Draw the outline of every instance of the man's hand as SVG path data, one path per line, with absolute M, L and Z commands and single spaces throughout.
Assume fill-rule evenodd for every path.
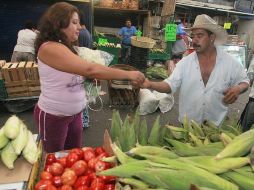
M 134 86 L 138 87 L 142 85 L 145 80 L 145 78 L 144 74 L 138 71 L 129 71 L 129 80 L 131 80 L 131 84 Z
M 241 92 L 241 89 L 239 85 L 236 86 L 232 87 L 231 87 L 225 90 L 223 94 L 224 94 L 223 102 L 226 104 L 230 104 L 234 103 L 237 99 Z
M 140 87 L 143 88 L 149 88 L 147 89 L 151 88 L 151 81 L 150 81 L 146 78 L 144 82 L 143 81 L 143 85 L 142 83 Z

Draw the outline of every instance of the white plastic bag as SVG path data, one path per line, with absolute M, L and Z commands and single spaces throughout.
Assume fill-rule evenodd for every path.
M 139 107 L 140 111 L 140 115 L 144 115 L 155 112 L 157 109 L 159 105 L 159 99 L 156 98 L 156 97 L 150 90 L 146 89 L 140 89 L 139 96 L 140 100 Z
M 159 105 L 158 105 L 161 112 L 164 113 L 165 113 L 171 110 L 174 104 L 174 98 L 172 94 L 162 93 L 155 91 L 153 91 L 154 96 L 159 100 Z

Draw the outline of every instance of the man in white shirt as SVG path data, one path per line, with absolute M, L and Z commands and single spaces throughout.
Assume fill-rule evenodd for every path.
M 25 29 L 20 30 L 18 33 L 18 35 L 17 44 L 15 45 L 11 60 L 11 62 L 30 61 L 35 61 L 35 52 L 34 43 L 37 35 L 36 31 L 35 27 L 36 28 L 32 21 L 28 20 L 25 24 Z
M 245 107 L 245 108 L 242 114 L 240 119 L 240 123 L 242 127 L 243 132 L 249 130 L 254 123 L 254 82 L 253 84 L 254 78 L 254 58 L 253 58 L 249 67 L 248 72 L 248 76 L 250 80 L 250 86 L 252 86 L 251 89 L 249 96 L 249 100 Z
M 195 120 L 196 122 L 201 123 L 207 120 L 214 122 L 218 126 L 221 124 L 228 111 L 228 104 L 231 104 L 235 102 L 240 94 L 247 90 L 249 86 L 249 80 L 243 66 L 239 63 L 231 56 L 225 52 L 217 50 L 215 44 L 223 43 L 227 38 L 227 32 L 211 18 L 208 16 L 203 14 L 196 17 L 193 27 L 191 28 L 193 44 L 195 51 L 177 63 L 176 67 L 170 77 L 161 82 L 154 82 L 147 80 L 144 83 L 141 87 L 144 88 L 149 88 L 161 92 L 167 93 L 176 92 L 177 88 L 180 88 L 179 101 L 179 121 L 183 123 L 183 118 L 185 114 L 191 119 Z

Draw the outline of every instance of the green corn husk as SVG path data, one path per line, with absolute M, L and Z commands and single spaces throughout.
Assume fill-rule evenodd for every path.
M 191 125 L 194 131 L 194 134 L 200 138 L 205 138 L 205 135 L 201 127 L 198 123 L 193 120 L 191 120 Z
M 183 162 L 183 161 L 175 159 L 171 159 L 163 158 L 155 156 L 151 156 L 147 157 L 151 161 L 151 166 L 153 166 L 153 163 L 158 163 L 153 167 L 158 167 L 171 169 L 176 170 L 184 170 L 188 172 L 188 176 L 192 177 L 190 182 L 195 184 L 199 186 L 204 186 L 212 188 L 224 190 L 227 189 L 239 189 L 235 185 L 227 181 L 222 178 L 203 169 L 199 168 L 196 167 L 191 164 Z M 185 178 L 181 177 L 181 181 L 185 181 L 183 179 Z M 197 180 L 196 184 L 194 182 Z M 157 165 L 160 164 L 162 165 Z
M 4 128 L 1 128 L 0 131 L 0 149 L 4 147 L 8 144 L 9 140 L 5 135 L 4 132 Z
M 189 134 L 190 138 L 194 145 L 195 146 L 202 146 L 203 144 L 203 143 L 198 137 L 193 134 L 194 133 L 189 132 Z
M 129 116 L 127 115 L 121 128 L 121 131 L 119 137 L 119 141 L 121 145 L 121 148 L 124 152 L 129 150 L 130 149 L 129 138 L 128 130 L 130 125 L 129 120 Z
M 29 130 L 28 133 L 28 141 L 22 152 L 23 157 L 31 164 L 34 164 L 38 159 L 40 153 L 37 146 L 32 134 Z
M 229 180 L 238 185 L 241 190 L 250 190 L 254 189 L 254 179 L 247 176 L 242 175 L 236 172 L 232 171 L 233 172 L 228 172 L 221 174 L 222 177 Z
M 245 155 L 249 152 L 251 148 L 254 144 L 254 129 L 252 129 L 234 138 L 220 153 L 216 155 L 216 159 L 220 159 L 230 157 L 240 157 Z
M 244 176 L 246 176 L 253 179 L 254 181 L 254 174 L 252 168 L 249 166 L 246 166 L 242 167 L 238 169 L 234 169 L 232 170 Z
M 28 141 L 28 131 L 25 125 L 22 122 L 19 134 L 15 139 L 11 141 L 11 143 L 13 147 L 16 154 L 19 155 L 22 151 L 26 145 Z
M 141 122 L 140 129 L 138 136 L 138 143 L 141 145 L 147 145 L 148 143 L 148 132 L 146 120 L 144 120 Z
M 20 129 L 20 125 L 21 123 L 18 117 L 14 115 L 10 117 L 9 117 L 4 126 L 3 125 L 4 131 L 4 133 L 6 137 L 10 139 L 14 139 L 18 136 Z
M 160 123 L 160 116 L 158 116 L 155 121 L 151 130 L 148 140 L 148 142 L 150 145 L 157 146 L 159 145 L 160 129 L 161 128 Z
M 135 129 L 133 125 L 129 125 L 128 127 L 127 125 L 127 133 L 129 137 L 128 138 L 128 143 L 129 147 L 128 150 L 132 148 L 133 146 L 134 148 L 137 142 L 136 134 Z
M 142 189 L 145 190 L 143 189 L 147 189 L 149 188 L 148 184 L 147 184 L 144 182 L 143 181 L 132 178 L 119 178 L 119 181 L 125 184 L 128 184 L 132 186 L 132 188 Z
M 165 148 L 152 146 L 145 146 L 137 145 L 136 147 L 131 149 L 128 153 L 130 154 L 141 155 L 143 154 L 154 155 L 158 156 L 172 159 L 177 158 L 179 157 L 176 154 L 169 150 Z
M 136 139 L 138 137 L 140 128 L 140 112 L 138 108 L 135 113 L 134 118 L 132 124 L 133 129 L 134 127 Z
M 225 133 L 221 133 L 220 135 L 220 139 L 221 141 L 224 145 L 225 146 L 231 142 L 232 140 L 232 138 Z
M 188 140 L 188 131 L 186 129 L 179 127 L 172 126 L 168 125 L 165 126 L 168 128 L 175 139 L 179 140 L 181 139 Z
M 228 171 L 234 169 L 240 168 L 248 164 L 249 164 L 250 161 L 248 157 L 247 157 L 227 158 L 219 160 L 215 160 L 214 156 L 197 156 L 193 157 L 183 157 L 178 159 L 181 160 L 185 162 L 190 163 L 197 167 L 204 169 L 212 173 L 217 174 L 223 173 Z
M 121 130 L 122 122 L 119 112 L 115 110 L 113 110 L 113 112 L 111 124 L 110 135 L 113 142 L 115 141 L 118 136 L 119 138 L 119 136 L 121 132 L 120 132 Z
M 2 149 L 1 153 L 1 157 L 2 161 L 6 167 L 10 169 L 14 169 L 14 163 L 18 156 L 15 152 L 13 147 L 12 146 L 10 142 Z
M 119 162 L 123 164 L 126 163 L 136 161 L 135 159 L 127 155 L 123 152 L 121 150 L 115 143 L 113 144 L 111 144 L 112 151 L 113 151 L 115 156 L 116 156 Z

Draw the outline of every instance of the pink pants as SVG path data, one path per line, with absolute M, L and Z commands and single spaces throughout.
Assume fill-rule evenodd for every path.
M 47 113 L 43 111 L 36 104 L 34 111 L 34 118 L 38 128 L 40 137 L 43 143 L 43 147 L 45 151 L 49 153 L 51 152 L 55 152 L 63 150 L 66 150 L 82 146 L 82 112 L 72 116 L 62 116 L 64 117 L 57 116 Z

